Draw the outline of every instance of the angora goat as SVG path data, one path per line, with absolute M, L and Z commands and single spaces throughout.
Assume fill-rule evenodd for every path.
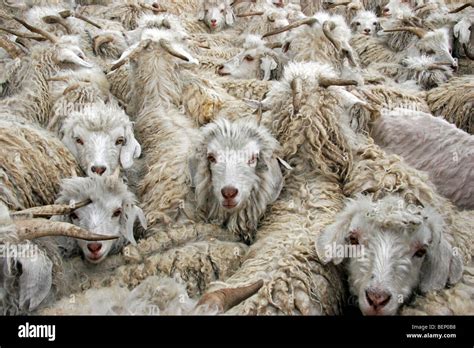
M 370 197 L 361 195 L 350 201 L 341 213 L 337 215 L 335 222 L 323 231 L 316 243 L 319 256 L 326 262 L 332 261 L 337 264 L 346 259 L 350 290 L 358 299 L 360 309 L 364 315 L 394 315 L 401 305 L 409 300 L 413 291 L 419 288 L 422 293 L 442 289 L 448 284 L 454 284 L 461 279 L 463 267 L 461 257 L 444 236 L 444 220 L 432 207 L 421 207 L 407 204 L 401 196 L 389 195 L 375 202 Z
M 117 240 L 96 241 L 92 243 L 77 239 L 77 243 L 88 262 L 99 263 L 110 253 L 119 252 L 127 241 L 136 244 L 133 231 L 134 223 L 137 218 L 140 222 L 142 227 L 146 229 L 146 222 L 143 212 L 136 204 L 135 198 L 121 179 L 117 177 L 118 173 L 105 177 L 81 178 L 77 177 L 64 180 L 61 186 L 61 190 L 56 202 L 60 204 L 69 204 L 90 199 L 91 204 L 77 209 L 68 216 L 61 219 L 88 230 L 98 235 L 118 237 Z M 74 254 L 76 250 L 75 243 L 68 243 L 61 246 L 64 254 L 70 256 Z

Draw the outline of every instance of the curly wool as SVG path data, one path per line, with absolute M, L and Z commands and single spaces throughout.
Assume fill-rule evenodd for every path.
M 439 116 L 454 124 L 460 129 L 474 135 L 474 78 L 471 76 L 462 76 L 453 78 L 446 83 L 427 92 L 426 96 L 426 100 L 432 112 L 435 116 Z
M 11 210 L 23 209 L 53 203 L 54 198 L 59 191 L 59 186 L 61 179 L 79 174 L 80 170 L 72 155 L 61 142 L 48 132 L 31 126 L 9 121 L 0 121 L 0 152 L 2 160 L 0 164 L 0 186 L 1 200 L 7 204 Z

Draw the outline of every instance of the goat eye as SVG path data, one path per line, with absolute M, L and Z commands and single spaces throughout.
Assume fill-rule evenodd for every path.
M 74 220 L 78 219 L 78 217 L 76 213 L 72 212 L 72 214 L 71 212 L 69 216 L 70 218 L 70 219 Z
M 122 214 L 122 210 L 123 209 L 119 208 L 114 211 L 112 216 L 114 217 L 118 217 Z
M 377 22 L 373 22 L 373 25 L 376 26 L 377 24 Z
M 222 9 L 221 8 L 220 13 L 224 13 L 224 10 Z
M 117 139 L 115 143 L 115 145 L 123 145 L 125 141 L 126 140 L 122 137 L 121 137 L 117 138 Z
M 212 154 L 208 154 L 207 158 L 210 163 L 216 163 L 216 159 L 214 155 Z
M 243 58 L 247 61 L 250 62 L 254 60 L 254 59 L 251 55 L 247 55 Z
M 252 156 L 248 162 L 249 165 L 255 164 L 257 162 L 258 158 L 258 156 L 254 154 L 253 156 L 252 154 Z
M 414 256 L 419 258 L 423 257 L 426 253 L 426 249 L 424 248 L 420 248 L 422 249 L 418 249 L 415 253 Z
M 360 24 L 360 22 L 356 22 L 356 26 L 359 26 Z
M 428 50 L 425 52 L 429 55 L 431 55 L 435 54 L 435 51 L 434 50 Z
M 82 139 L 80 138 L 76 138 L 76 140 L 75 140 L 77 144 L 84 145 L 84 143 Z

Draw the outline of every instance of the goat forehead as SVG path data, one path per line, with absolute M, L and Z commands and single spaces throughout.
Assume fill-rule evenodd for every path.
M 209 143 L 208 148 L 208 152 L 222 154 L 239 154 L 244 155 L 258 153 L 260 150 L 260 146 L 258 142 L 254 140 L 238 138 L 215 138 Z

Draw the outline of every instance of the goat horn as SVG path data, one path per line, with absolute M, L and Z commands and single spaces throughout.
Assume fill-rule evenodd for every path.
M 48 15 L 48 16 L 41 17 L 43 21 L 48 24 L 58 24 L 62 26 L 66 31 L 69 36 L 72 32 L 70 27 L 63 17 L 57 16 Z
M 332 34 L 332 30 L 336 27 L 335 23 L 331 21 L 325 21 L 323 24 L 322 29 L 324 34 L 331 43 L 333 44 L 337 51 L 341 51 L 341 47 L 340 43 L 336 40 Z
M 338 3 L 330 2 L 326 2 L 323 4 L 326 10 L 327 9 L 332 9 L 339 6 L 346 6 L 352 3 L 350 2 L 352 1 L 346 1 L 344 2 Z
M 264 14 L 264 12 L 250 12 L 248 13 L 236 14 L 235 16 L 240 18 L 241 17 L 259 16 L 260 16 Z
M 24 55 L 24 53 L 19 47 L 9 40 L 5 38 L 1 37 L 0 40 L 0 47 L 4 49 L 13 59 L 20 57 Z
M 66 205 L 67 204 L 56 204 L 43 206 L 39 207 L 35 207 L 16 212 L 10 214 L 12 217 L 26 215 L 36 217 L 49 217 L 55 215 L 65 215 L 69 214 L 75 210 L 85 206 L 92 202 L 89 198 L 88 200 L 82 201 L 78 203 Z
M 319 79 L 319 86 L 323 87 L 336 86 L 341 86 L 358 85 L 357 81 L 348 79 L 331 78 L 321 77 Z
M 94 22 L 88 18 L 82 15 L 77 13 L 73 13 L 72 11 L 68 10 L 62 10 L 64 11 L 60 11 L 59 14 L 62 18 L 74 17 L 81 20 L 86 22 L 100 29 L 102 29 L 102 26 Z
M 279 42 L 275 42 L 271 43 L 268 42 L 266 43 L 265 44 L 266 47 L 271 49 L 280 48 L 283 46 L 283 43 Z
M 151 43 L 151 39 L 148 39 L 143 41 L 129 54 L 121 59 L 117 62 L 111 67 L 110 71 L 113 71 L 119 68 L 123 65 L 129 60 L 135 57 L 140 52 L 147 47 Z
M 29 35 L 26 33 L 22 33 L 18 31 L 13 30 L 1 27 L 0 26 L 0 30 L 11 34 L 21 38 L 37 40 L 38 41 L 42 41 L 46 40 L 43 36 L 39 36 Z
M 309 17 L 298 21 L 296 21 L 288 25 L 274 30 L 263 35 L 262 38 L 264 38 L 282 33 L 283 32 L 296 28 L 303 25 L 312 25 L 317 22 L 317 19 L 313 17 Z
M 455 9 L 448 12 L 448 13 L 452 14 L 453 13 L 457 13 L 463 10 L 468 7 L 474 7 L 474 2 L 470 2 L 472 3 L 468 3 L 464 4 L 461 6 Z
M 100 54 L 99 53 L 100 47 L 104 44 L 114 41 L 114 37 L 110 35 L 99 35 L 93 38 L 93 50 L 96 55 Z
M 301 106 L 302 100 L 301 102 L 302 94 L 302 82 L 301 78 L 297 77 L 291 82 L 292 95 L 293 97 L 293 107 L 294 109 L 293 114 L 297 114 L 298 113 Z
M 257 292 L 263 285 L 263 281 L 259 279 L 259 281 L 247 286 L 235 288 L 225 288 L 214 291 L 210 293 L 204 294 L 198 302 L 197 307 L 203 305 L 213 306 L 217 306 L 219 313 L 223 313 L 245 300 Z
M 15 17 L 13 17 L 13 19 L 21 24 L 26 28 L 32 32 L 36 33 L 42 36 L 53 43 L 54 43 L 58 42 L 58 38 L 56 37 L 52 34 L 39 28 L 37 28 L 31 25 L 19 18 Z
M 168 41 L 164 39 L 160 39 L 159 42 L 160 46 L 166 51 L 170 54 L 185 61 L 189 61 L 189 58 L 178 52 L 173 48 L 169 41 Z
M 91 241 L 96 241 L 117 239 L 117 236 L 110 236 L 95 234 L 69 223 L 42 219 L 30 219 L 26 220 L 19 220 L 13 222 L 16 227 L 17 234 L 21 240 L 29 240 L 42 237 L 51 236 L 66 236 Z
M 426 29 L 415 27 L 408 26 L 410 27 L 401 27 L 390 29 L 385 29 L 384 32 L 390 32 L 407 31 L 412 33 L 418 36 L 420 39 L 424 37 L 427 33 Z

